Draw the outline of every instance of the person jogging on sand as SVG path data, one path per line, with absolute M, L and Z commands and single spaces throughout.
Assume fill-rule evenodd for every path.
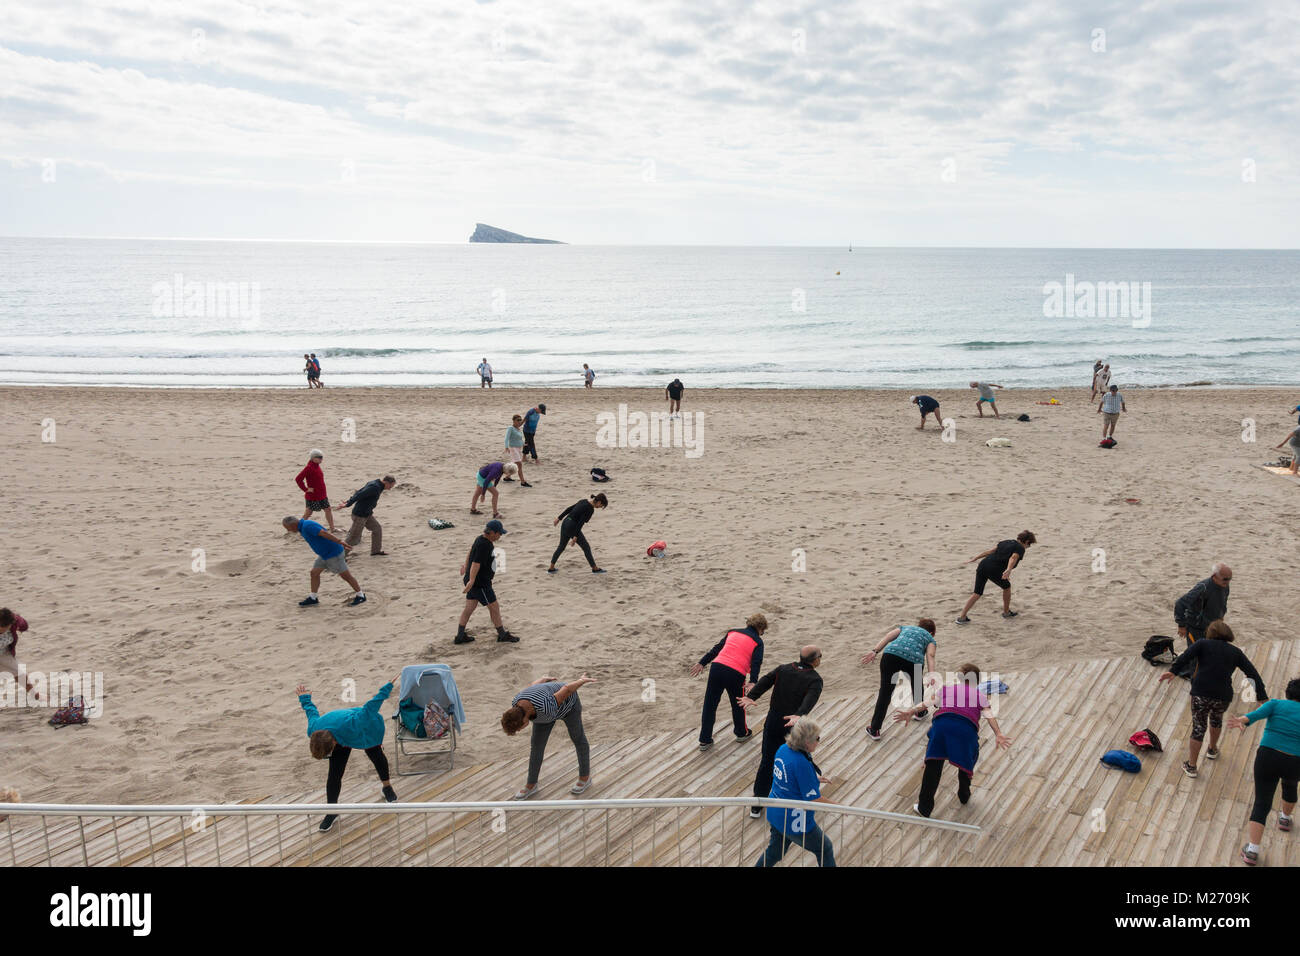
M 979 391 L 979 396 L 977 400 L 977 410 L 981 418 L 985 417 L 982 410 L 983 403 L 989 403 L 995 418 L 1000 418 L 992 388 L 1003 389 L 1001 385 L 997 384 L 972 381 L 970 387 Z
M 575 747 L 578 760 L 578 779 L 569 792 L 576 795 L 582 794 L 591 786 L 590 751 L 581 720 L 581 703 L 578 697 L 578 689 L 596 681 L 585 674 L 567 684 L 554 677 L 541 677 L 515 695 L 510 708 L 502 714 L 501 725 L 506 734 L 512 736 L 529 723 L 533 724 L 527 782 L 525 786 L 511 797 L 516 800 L 528 799 L 535 794 L 547 742 L 556 722 L 562 720 Z
M 492 500 L 493 519 L 502 517 L 498 507 L 498 485 L 503 477 L 513 477 L 519 467 L 513 463 L 507 464 L 492 462 L 479 469 L 476 476 L 476 487 L 471 502 L 470 513 L 474 515 L 482 514 L 477 508 L 479 502 L 485 495 L 490 493 Z
M 366 595 L 346 564 L 345 552 L 352 550 L 351 546 L 330 534 L 317 522 L 285 516 L 282 520 L 282 525 L 287 531 L 299 533 L 317 555 L 310 573 L 311 590 L 307 598 L 299 602 L 299 607 L 311 607 L 319 604 L 318 594 L 322 571 L 327 569 L 338 575 L 355 590 L 354 597 L 349 606 L 356 606 L 366 601 Z
M 609 504 L 606 497 L 602 492 L 575 503 L 560 514 L 553 522 L 553 526 L 562 524 L 559 545 L 553 554 L 547 573 L 556 573 L 556 563 L 571 541 L 576 542 L 585 556 L 593 573 L 602 574 L 606 572 L 596 564 L 590 547 L 581 529 L 593 517 L 595 509 L 604 509 Z
M 942 421 L 940 415 L 940 403 L 929 395 L 913 395 L 909 402 L 918 405 L 921 413 L 921 424 L 917 426 L 918 430 L 924 430 L 926 419 L 933 412 L 938 427 L 942 428 Z
M 974 588 L 956 622 L 959 626 L 969 623 L 968 613 L 983 594 L 986 582 L 991 581 L 1002 590 L 1003 608 L 1003 618 L 1014 618 L 1018 613 L 1010 609 L 1011 584 L 1010 577 L 1012 570 L 1017 567 L 1027 548 L 1037 542 L 1033 532 L 1022 531 L 1015 540 L 1004 540 L 995 547 L 971 559 L 967 563 L 979 562 Z
M 764 652 L 762 636 L 768 628 L 766 617 L 761 613 L 755 613 L 746 620 L 746 628 L 727 632 L 721 640 L 690 668 L 690 675 L 694 677 L 701 673 L 706 665 L 710 665 L 701 718 L 700 751 L 711 749 L 718 705 L 724 693 L 731 707 L 734 735 L 738 741 L 750 739 L 754 732 L 747 727 L 744 709 L 737 703 L 758 680 Z
M 330 759 L 326 792 L 328 804 L 338 803 L 343 777 L 352 749 L 363 749 L 373 764 L 380 781 L 385 802 L 397 802 L 397 797 L 390 783 L 389 765 L 382 747 L 386 724 L 379 710 L 389 696 L 398 677 L 386 683 L 364 706 L 331 711 L 321 715 L 312 700 L 308 688 L 300 683 L 296 689 L 300 704 L 307 716 L 310 753 L 316 759 Z M 321 832 L 330 831 L 338 816 L 331 814 L 324 817 L 319 826 Z
M 487 523 L 483 533 L 476 538 L 460 570 L 464 586 L 462 592 L 466 598 L 466 603 L 460 616 L 455 644 L 473 643 L 474 639 L 466 630 L 466 626 L 475 609 L 480 605 L 487 607 L 491 620 L 497 631 L 499 643 L 517 643 L 519 638 L 510 633 L 504 626 L 492 582 L 495 573 L 494 544 L 507 533 L 500 521 L 492 520 Z

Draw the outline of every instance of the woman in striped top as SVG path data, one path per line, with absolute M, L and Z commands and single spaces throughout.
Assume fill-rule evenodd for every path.
M 535 795 L 547 741 L 557 720 L 563 720 L 577 752 L 579 771 L 578 781 L 569 792 L 580 795 L 590 787 L 589 747 L 581 721 L 581 705 L 577 692 L 584 685 L 596 681 L 584 674 L 576 680 L 566 683 L 554 677 L 541 677 L 512 698 L 512 706 L 502 714 L 501 725 L 506 734 L 512 736 L 531 721 L 533 725 L 527 784 L 511 798 L 521 801 Z

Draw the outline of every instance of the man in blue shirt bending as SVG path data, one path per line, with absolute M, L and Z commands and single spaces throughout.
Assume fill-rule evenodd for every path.
M 336 574 L 353 587 L 355 594 L 349 606 L 355 606 L 366 602 L 366 597 L 359 584 L 348 568 L 344 556 L 351 546 L 333 536 L 318 523 L 310 520 L 286 517 L 281 521 L 286 530 L 299 533 L 317 556 L 310 575 L 311 589 L 308 597 L 298 603 L 302 608 L 319 605 L 318 592 L 322 571 L 327 569 Z

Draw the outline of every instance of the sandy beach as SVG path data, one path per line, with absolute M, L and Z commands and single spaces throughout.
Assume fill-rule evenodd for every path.
M 324 787 L 325 767 L 310 758 L 294 685 L 307 682 L 322 710 L 354 705 L 340 697 L 351 680 L 360 704 L 405 664 L 436 660 L 452 665 L 470 717 L 460 753 L 469 762 L 525 751 L 526 738 L 506 738 L 497 721 L 514 692 L 543 673 L 599 678 L 582 696 L 587 733 L 594 740 L 697 725 L 704 682 L 686 671 L 727 629 L 761 608 L 770 620 L 765 667 L 794 659 L 801 644 L 821 644 L 827 695 L 874 694 L 878 671 L 856 662 L 886 628 L 925 615 L 938 620 L 939 670 L 970 660 L 991 671 L 1134 653 L 1151 634 L 1173 634 L 1172 602 L 1221 559 L 1235 569 L 1228 619 L 1248 654 L 1252 639 L 1289 638 L 1299 609 L 1292 591 L 1300 482 L 1259 469 L 1294 422 L 1290 389 L 1128 390 L 1114 450 L 1098 449 L 1102 421 L 1085 389 L 1001 391 L 1001 421 L 976 418 L 974 391 L 934 392 L 957 437 L 946 443 L 899 391 L 691 390 L 682 410 L 704 414 L 696 448 L 600 448 L 598 414 L 666 410 L 662 390 L 175 390 L 0 388 L 0 479 L 8 493 L 1 602 L 30 621 L 17 655 L 29 670 L 103 673 L 102 714 L 85 727 L 51 729 L 46 708 L 0 708 L 4 779 L 30 802 L 147 803 L 217 802 Z M 543 463 L 526 471 L 534 487 L 502 486 L 505 565 L 495 581 L 506 624 L 522 642 L 498 645 L 484 609 L 470 621 L 476 644 L 452 646 L 461 600 L 458 567 L 486 519 L 467 514 L 476 468 L 499 457 L 509 418 L 541 400 L 549 406 L 536 439 Z M 317 446 L 335 507 L 368 480 L 392 472 L 399 484 L 378 503 L 388 557 L 370 557 L 367 537 L 351 564 L 370 600 L 348 609 L 349 587 L 327 574 L 319 607 L 302 610 L 312 553 L 278 521 L 303 509 L 293 477 Z M 1003 621 L 996 592 L 975 606 L 970 626 L 952 624 L 975 578 L 968 559 L 1026 528 L 1039 537 L 1013 580 L 1017 620 Z M 553 577 L 543 573 L 558 536 L 551 522 L 564 507 L 600 489 L 611 502 L 585 529 L 606 576 L 592 576 L 574 548 Z M 614 480 L 596 487 L 587 473 L 603 465 Z M 657 538 L 670 546 L 659 561 L 644 553 Z M 1257 422 L 1257 442 L 1243 441 L 1243 419 Z M 455 522 L 449 531 L 428 528 L 433 516 Z M 1007 725 L 1033 718 L 1007 707 Z M 994 436 L 1012 439 L 1011 448 L 985 447 Z

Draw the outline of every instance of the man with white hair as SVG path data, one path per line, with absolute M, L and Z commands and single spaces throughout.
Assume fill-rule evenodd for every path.
M 365 602 L 366 597 L 359 584 L 348 568 L 344 556 L 351 546 L 335 537 L 315 521 L 286 517 L 281 520 L 286 530 L 299 533 L 316 554 L 317 558 L 310 573 L 311 590 L 308 597 L 298 603 L 302 608 L 319 605 L 318 591 L 323 569 L 338 575 L 354 589 L 354 597 L 349 606 L 356 606 Z
M 1174 611 L 1179 636 L 1184 637 L 1189 645 L 1204 638 L 1206 629 L 1213 621 L 1223 619 L 1226 615 L 1232 570 L 1221 561 L 1213 564 L 1211 576 L 1199 582 L 1188 592 L 1176 601 Z

